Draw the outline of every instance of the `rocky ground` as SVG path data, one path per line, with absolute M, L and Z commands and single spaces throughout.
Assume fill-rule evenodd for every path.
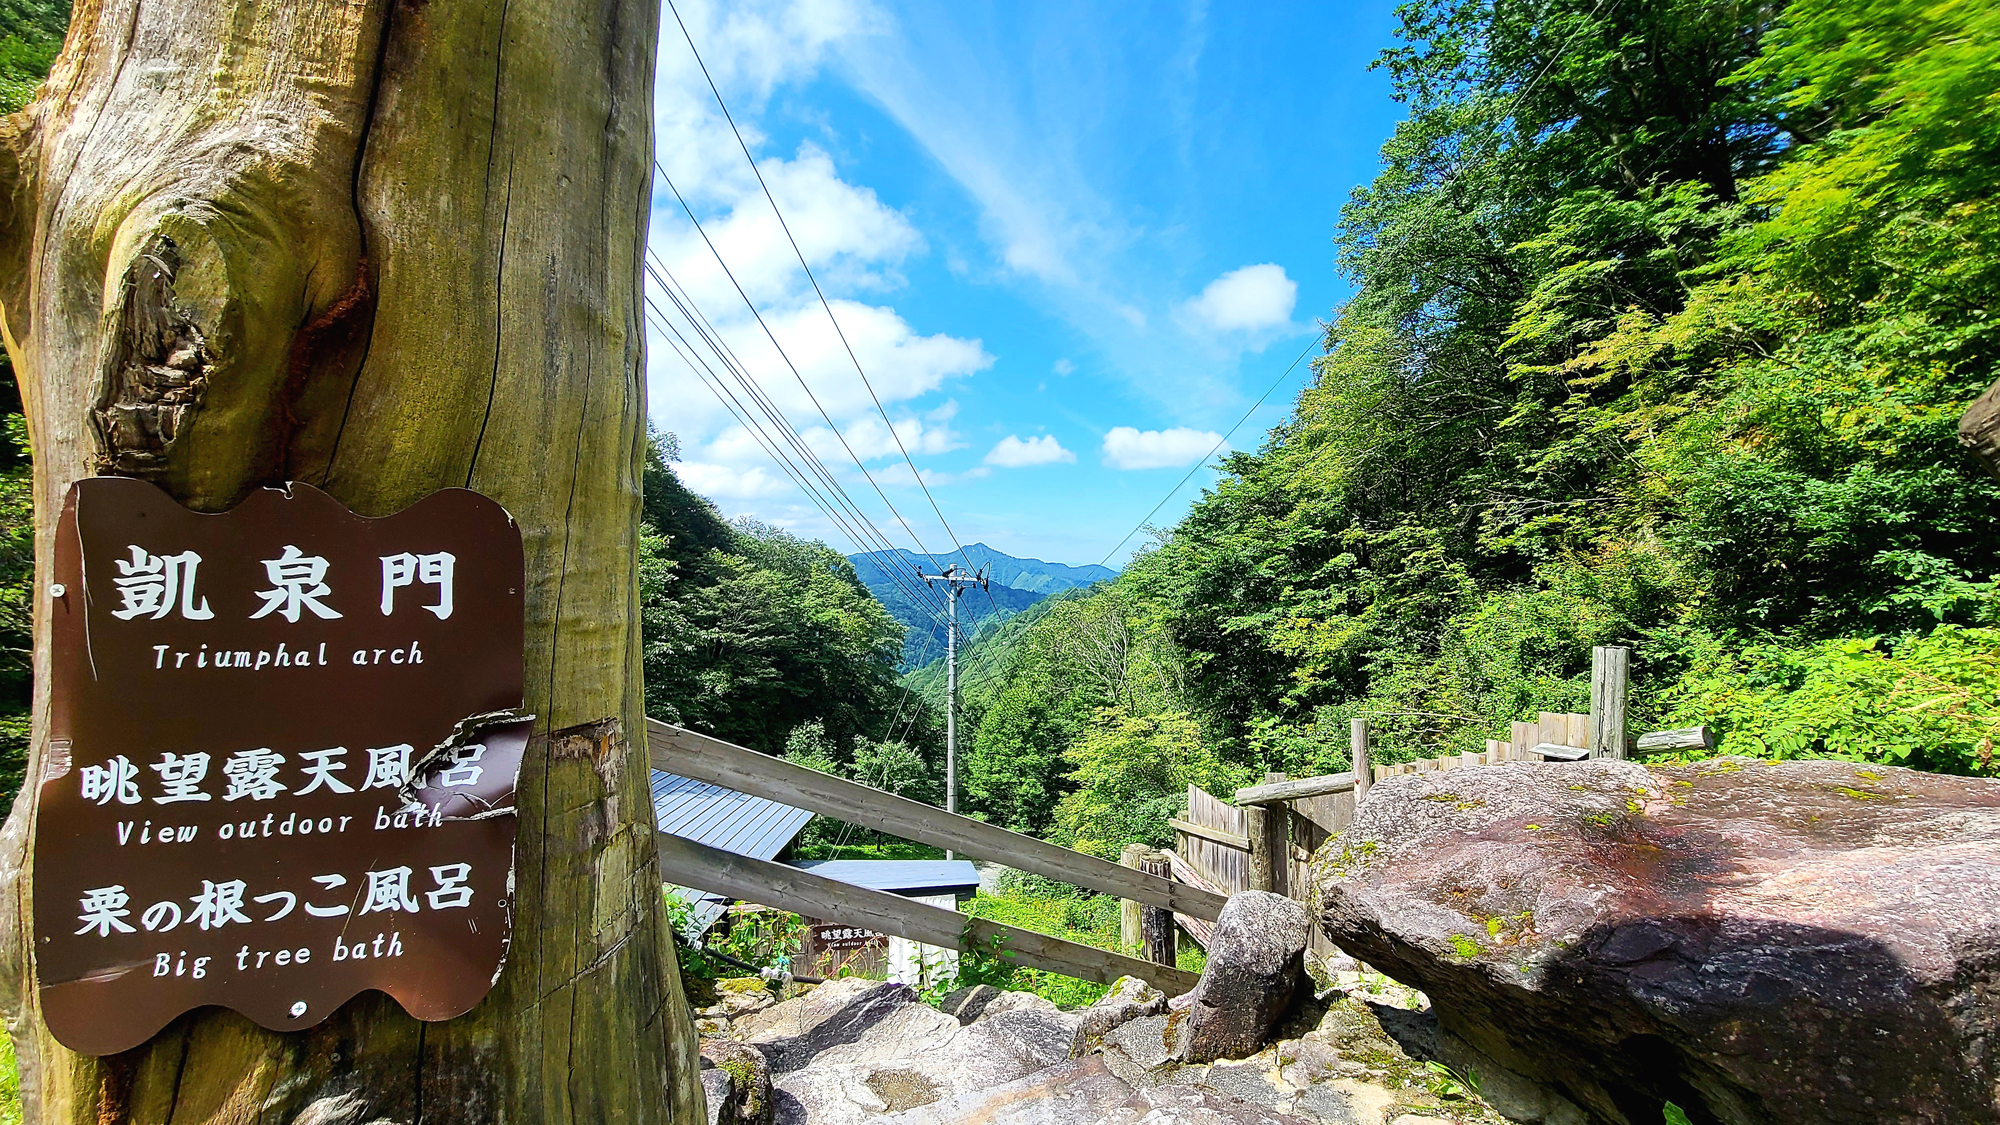
M 846 979 L 780 998 L 759 981 L 725 982 L 700 1020 L 712 1121 L 741 1125 L 899 1122 L 905 1125 L 1500 1125 L 1653 1125 L 1676 1118 L 1702 1125 L 2000 1125 L 2000 823 L 2000 782 L 1827 761 L 1770 763 L 1718 758 L 1679 768 L 1612 760 L 1471 767 L 1385 779 L 1314 859 L 1314 909 L 1259 890 L 1233 894 L 1217 919 L 1200 985 L 1173 1001 L 1129 978 L 1091 1009 L 1066 1013 L 1032 994 L 967 989 L 933 1008 L 904 986 Z M 1348 962 L 1315 965 L 1303 956 L 1312 928 L 1412 988 Z
M 701 1012 L 711 1123 L 955 1125 L 1081 1125 L 1146 1122 L 1152 1125 L 1497 1125 L 1502 1122 L 1467 1088 L 1478 1076 L 1459 1077 L 1430 1061 L 1436 1050 L 1436 1025 L 1424 996 L 1350 964 L 1317 968 L 1322 991 L 1295 1001 L 1269 1045 L 1245 1058 L 1194 1064 L 1177 1061 L 1175 1047 L 1187 1030 L 1186 1003 L 1170 1008 L 1159 993 L 1129 980 L 1094 1008 L 1065 1013 L 1033 994 L 982 989 L 962 992 L 933 1008 L 906 986 L 851 979 L 793 991 L 785 1000 L 757 980 L 720 981 L 715 1004 Z

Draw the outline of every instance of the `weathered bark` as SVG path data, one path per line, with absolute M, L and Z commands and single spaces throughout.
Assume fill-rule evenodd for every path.
M 509 963 L 490 997 L 462 1019 L 421 1025 L 377 993 L 358 998 L 313 1031 L 279 1035 L 215 1009 L 186 1014 L 146 1046 L 103 1060 L 66 1052 L 42 1030 L 26 946 L 31 880 L 27 864 L 48 706 L 45 599 L 37 595 L 37 741 L 27 783 L 0 837 L 0 975 L 32 1120 L 52 1122 L 697 1121 L 701 1107 L 694 1038 L 664 928 L 650 827 L 634 573 L 644 398 L 638 271 L 649 189 L 655 0 L 441 4 L 418 0 L 78 0 L 68 41 L 39 103 L 0 124 L 0 328 L 22 383 L 35 459 L 39 562 L 46 567 L 60 498 L 77 477 L 104 471 L 145 477 L 197 510 L 224 510 L 257 486 L 309 480 L 366 515 L 390 514 L 442 486 L 468 486 L 500 500 L 521 523 L 527 554 L 527 701 L 538 731 L 521 778 L 516 927 Z

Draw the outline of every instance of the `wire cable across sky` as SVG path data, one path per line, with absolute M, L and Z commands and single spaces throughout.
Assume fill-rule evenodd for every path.
M 669 8 L 682 32 L 693 56 L 707 83 L 716 102 L 731 130 L 745 159 L 754 175 L 805 275 L 854 368 L 896 446 L 912 475 L 913 480 L 921 490 L 957 552 L 969 570 L 977 570 L 961 542 L 950 525 L 935 497 L 924 480 L 922 472 L 915 464 L 894 423 L 888 416 L 884 407 L 836 316 L 817 279 L 804 256 L 784 216 L 747 145 L 714 80 L 681 17 L 674 0 L 668 0 Z M 996 614 L 1000 611 L 989 590 L 984 591 Z M 922 552 L 932 558 L 933 565 L 937 565 L 935 556 L 926 548 Z M 665 171 L 661 168 L 661 176 L 665 178 Z M 693 216 L 690 209 L 689 216 L 692 222 Z M 897 513 L 899 521 L 903 518 Z M 911 537 L 916 538 L 913 531 Z M 922 547 L 921 540 L 917 544 Z
M 1250 418 L 1308 354 L 1325 339 L 1323 325 L 1321 330 L 1306 347 L 1251 406 L 1167 494 L 1112 548 L 1105 555 L 1098 565 L 1105 566 L 1113 555 L 1154 517 L 1163 506 L 1185 486 L 1188 482 L 1229 440 L 1232 435 Z

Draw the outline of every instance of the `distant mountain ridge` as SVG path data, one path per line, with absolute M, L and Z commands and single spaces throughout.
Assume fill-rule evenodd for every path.
M 951 563 L 986 571 L 991 590 L 968 589 L 960 598 L 959 615 L 961 636 L 969 636 L 976 626 L 990 616 L 1010 617 L 1057 591 L 1087 586 L 1115 577 L 1118 572 L 1102 565 L 1075 566 L 1010 555 L 977 542 L 949 555 L 928 556 L 901 549 L 861 553 L 849 556 L 859 578 L 892 615 L 908 628 L 904 649 L 904 669 L 918 668 L 942 655 L 945 646 L 943 628 L 929 607 L 914 601 L 890 571 L 914 584 L 916 571 L 935 574 Z

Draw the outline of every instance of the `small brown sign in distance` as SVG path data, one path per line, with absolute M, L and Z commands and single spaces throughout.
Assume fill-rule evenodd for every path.
M 257 491 L 227 514 L 196 514 L 142 480 L 98 476 L 73 485 L 59 521 L 53 568 L 41 592 L 53 620 L 52 713 L 34 846 L 35 961 L 44 1018 L 57 1040 L 82 1053 L 104 1055 L 139 1045 L 180 1013 L 205 1004 L 227 1006 L 276 1031 L 311 1027 L 363 989 L 385 990 L 420 1020 L 464 1014 L 490 990 L 504 963 L 511 933 L 515 787 L 531 724 L 517 712 L 523 701 L 523 554 L 518 526 L 500 505 L 469 490 L 443 490 L 388 518 L 363 518 L 309 485 Z

